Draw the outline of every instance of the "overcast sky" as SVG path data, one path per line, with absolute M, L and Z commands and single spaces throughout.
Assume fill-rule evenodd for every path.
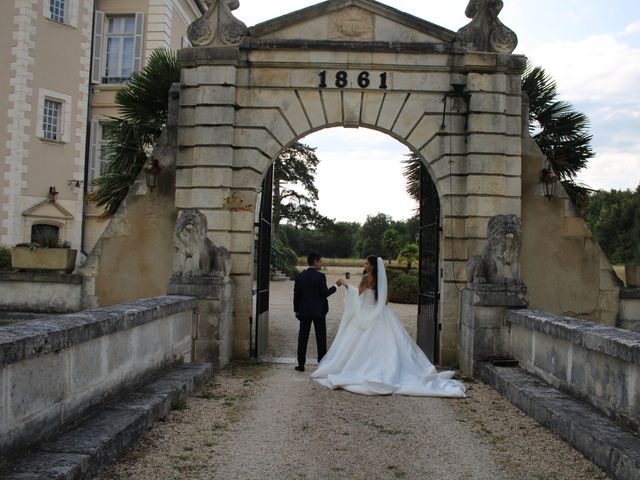
M 519 36 L 519 46 L 515 53 L 527 55 L 536 65 L 541 65 L 557 80 L 562 98 L 571 101 L 577 109 L 586 113 L 591 118 L 596 156 L 578 179 L 593 188 L 606 189 L 636 188 L 640 181 L 640 2 L 632 0 L 504 0 L 505 8 L 499 18 Z M 414 205 L 405 193 L 400 161 L 408 149 L 384 134 L 365 129 L 354 130 L 339 128 L 321 131 L 307 137 L 301 141 L 316 147 L 320 161 L 317 182 L 320 192 L 319 210 L 326 216 L 339 220 L 363 222 L 368 214 L 387 213 L 398 219 L 410 216 Z M 388 5 L 455 31 L 469 22 L 463 13 L 469 0 L 385 0 Z M 241 0 L 235 15 L 249 26 L 320 2 L 303 0 Z M 366 191 L 385 192 L 381 195 L 366 195 Z

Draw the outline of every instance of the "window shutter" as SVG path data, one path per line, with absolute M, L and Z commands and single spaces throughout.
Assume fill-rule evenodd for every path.
M 93 120 L 91 122 L 91 129 L 90 133 L 91 143 L 89 155 L 89 177 L 88 175 L 89 183 L 87 187 L 87 191 L 92 191 L 93 188 L 90 182 L 99 176 L 100 153 L 99 149 L 100 129 L 99 121 Z
M 91 82 L 94 84 L 100 84 L 102 75 L 102 63 L 103 41 L 104 17 L 104 12 L 96 10 L 94 16 L 94 40 L 93 49 L 92 72 L 92 77 Z
M 143 44 L 144 22 L 144 13 L 136 13 L 135 20 L 135 31 L 134 54 L 134 64 L 133 68 L 134 72 L 139 72 L 142 68 L 142 52 Z

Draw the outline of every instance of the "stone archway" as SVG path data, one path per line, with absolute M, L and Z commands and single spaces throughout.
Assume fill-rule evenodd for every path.
M 190 38 L 195 47 L 178 52 L 183 68 L 181 83 L 176 181 L 176 209 L 198 208 L 207 216 L 210 238 L 231 250 L 234 287 L 234 356 L 243 357 L 249 355 L 249 329 L 252 306 L 255 200 L 262 178 L 282 148 L 312 132 L 328 127 L 371 128 L 386 133 L 421 155 L 439 193 L 443 229 L 440 300 L 441 344 L 440 357 L 443 363 L 455 363 L 458 344 L 459 291 L 465 280 L 465 262 L 469 256 L 479 252 L 486 236 L 487 218 L 499 213 L 521 214 L 521 97 L 520 80 L 525 58 L 508 54 L 515 48 L 515 37 L 491 14 L 485 17 L 493 24 L 474 26 L 475 20 L 458 34 L 458 44 L 455 33 L 370 0 L 332 0 L 248 29 L 230 14 L 237 2 L 219 2 L 190 28 Z M 475 37 L 491 37 L 488 46 L 478 47 Z

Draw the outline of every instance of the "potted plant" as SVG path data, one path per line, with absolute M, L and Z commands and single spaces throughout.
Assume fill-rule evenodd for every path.
M 11 251 L 11 265 L 13 270 L 34 271 L 62 271 L 66 273 L 71 273 L 75 268 L 77 254 L 77 250 L 71 248 L 71 244 L 68 242 L 59 243 L 57 235 L 51 234 L 46 234 L 39 237 L 40 243 L 22 243 L 17 245 Z

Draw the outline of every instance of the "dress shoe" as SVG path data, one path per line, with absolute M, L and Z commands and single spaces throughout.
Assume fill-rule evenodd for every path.
M 305 367 L 303 366 L 296 366 L 295 369 L 296 371 L 303 372 L 305 371 Z

